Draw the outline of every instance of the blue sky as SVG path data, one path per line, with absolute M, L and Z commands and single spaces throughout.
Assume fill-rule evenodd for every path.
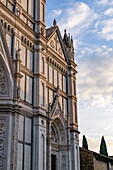
M 80 144 L 83 133 L 87 138 L 90 149 L 98 152 L 100 144 L 101 137 L 104 136 L 106 141 L 109 155 L 113 155 L 113 0 L 86 0 L 82 1 L 76 0 L 47 0 L 46 13 L 46 21 L 47 27 L 52 26 L 53 19 L 56 18 L 57 22 L 62 34 L 64 29 L 66 28 L 68 32 L 72 35 L 74 39 L 75 53 L 75 60 L 78 66 L 77 71 L 78 71 L 77 80 L 78 104 L 79 123 L 80 137 Z

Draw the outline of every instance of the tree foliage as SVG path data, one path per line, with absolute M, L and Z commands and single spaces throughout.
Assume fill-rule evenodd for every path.
M 106 156 L 108 156 L 107 148 L 106 143 L 103 135 L 102 137 L 100 147 L 100 154 L 102 154 Z
M 87 140 L 84 134 L 83 137 L 82 146 L 83 148 L 88 150 L 88 147 Z

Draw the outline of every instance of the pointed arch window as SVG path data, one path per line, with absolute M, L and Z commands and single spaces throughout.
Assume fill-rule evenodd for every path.
M 45 74 L 45 66 L 44 57 L 42 57 L 42 73 Z
M 75 102 L 74 105 L 74 109 L 75 117 L 75 121 L 77 124 L 77 107 Z
M 43 170 L 45 169 L 44 165 L 45 159 L 44 161 L 45 157 L 45 146 L 44 135 L 42 133 L 40 141 L 40 154 L 41 152 L 40 156 L 41 154 L 40 159 L 40 167 L 41 165 L 40 169 Z
M 75 81 L 73 81 L 73 87 L 74 95 L 76 95 L 76 88 Z
M 63 76 L 63 90 L 66 94 L 67 92 L 67 77 L 65 76 Z
M 42 21 L 45 22 L 45 7 L 43 3 L 42 4 Z
M 12 52 L 13 44 L 13 36 L 7 33 L 6 32 L 6 37 L 7 43 L 9 50 L 9 51 L 12 56 L 13 50 Z
M 77 161 L 76 159 L 77 165 L 77 169 L 79 169 L 79 153 L 77 145 L 76 148 L 76 157 Z
M 32 158 L 32 118 L 27 117 L 22 115 L 19 115 L 19 119 L 18 132 L 18 148 L 17 163 L 17 170 L 31 170 L 32 164 L 31 166 Z
M 64 116 L 66 119 L 67 115 L 68 107 L 68 103 L 66 98 L 64 98 Z
M 58 75 L 57 70 L 54 69 L 54 86 L 57 87 L 58 85 Z
M 43 82 L 42 84 L 42 104 L 44 107 L 45 103 L 45 86 Z
M 33 78 L 28 76 L 29 75 L 24 74 L 26 73 L 21 72 L 22 77 L 23 76 L 20 82 L 21 91 L 20 92 L 20 98 L 25 101 L 31 104 L 33 104 Z
M 23 44 L 21 44 L 21 56 L 20 56 L 22 63 L 20 63 L 32 71 L 34 71 L 34 51 L 32 51 L 29 49 Z

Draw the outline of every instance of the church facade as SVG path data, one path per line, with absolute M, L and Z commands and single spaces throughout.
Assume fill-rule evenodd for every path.
M 80 170 L 79 161 L 79 141 L 78 120 L 77 107 L 76 84 L 76 64 L 74 61 L 74 56 L 73 39 L 67 33 L 65 30 L 63 39 L 55 20 L 52 27 L 46 29 L 45 16 L 46 0 L 0 0 L 0 170 Z

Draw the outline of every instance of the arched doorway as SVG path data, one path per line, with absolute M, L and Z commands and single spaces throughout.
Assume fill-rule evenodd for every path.
M 64 161 L 66 161 L 67 160 L 63 160 L 63 159 L 64 154 L 66 158 L 66 151 L 67 153 L 66 149 L 68 148 L 65 148 L 67 142 L 66 141 L 66 131 L 65 131 L 66 129 L 60 117 L 61 116 L 58 116 L 54 118 L 52 123 L 51 126 L 51 170 L 58 170 L 62 169 L 60 168 L 65 165 L 64 164 L 66 164 L 66 162 L 63 162 L 65 163 L 62 165 L 62 162 Z

